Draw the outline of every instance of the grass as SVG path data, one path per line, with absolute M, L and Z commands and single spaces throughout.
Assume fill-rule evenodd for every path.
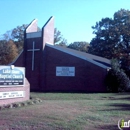
M 0 130 L 53 130 L 118 130 L 117 123 L 120 118 L 124 118 L 126 121 L 130 120 L 130 93 L 119 93 L 113 94 L 111 93 L 83 94 L 61 93 L 31 93 L 31 97 L 35 98 L 39 98 L 43 100 L 43 102 L 39 104 L 31 105 L 23 107 L 3 110 L 0 111 Z

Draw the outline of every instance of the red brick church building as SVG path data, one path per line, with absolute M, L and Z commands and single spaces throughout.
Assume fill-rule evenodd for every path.
M 106 92 L 107 88 L 104 83 L 107 72 L 107 68 L 109 68 L 110 64 L 110 60 L 100 57 L 86 53 L 63 47 L 54 45 L 54 19 L 52 16 L 43 27 L 41 31 L 37 32 L 37 20 L 33 20 L 30 24 L 26 29 L 24 33 L 24 48 L 20 55 L 18 57 L 12 64 L 16 66 L 20 66 L 25 67 L 26 71 L 26 77 L 30 83 L 31 90 L 35 91 L 50 92 Z

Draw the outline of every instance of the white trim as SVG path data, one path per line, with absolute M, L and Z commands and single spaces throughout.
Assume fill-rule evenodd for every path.
M 26 33 L 26 37 L 27 39 L 30 38 L 36 38 L 41 37 L 42 33 L 41 31 L 38 32 Z
M 82 59 L 92 63 L 96 65 L 105 69 L 109 68 L 107 67 L 109 66 L 106 66 L 93 60 L 86 58 L 86 57 L 79 54 L 76 54 L 67 50 L 66 48 L 66 50 L 62 50 L 59 48 L 55 46 L 51 45 L 47 43 L 46 44 L 46 45 L 57 50 L 61 51 L 74 56 Z

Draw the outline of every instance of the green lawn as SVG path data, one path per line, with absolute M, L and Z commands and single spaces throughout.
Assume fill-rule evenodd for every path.
M 71 94 L 65 93 L 31 93 L 31 97 L 34 98 L 39 98 L 43 100 L 43 102 L 38 104 L 26 106 L 25 107 L 15 108 L 3 110 L 0 111 L 0 130 L 118 130 L 117 124 L 119 119 L 122 118 L 126 120 L 126 121 L 130 120 L 130 93 L 118 93 L 114 94 L 110 93 L 100 94 L 102 93 L 96 94 L 75 94 L 69 93 Z

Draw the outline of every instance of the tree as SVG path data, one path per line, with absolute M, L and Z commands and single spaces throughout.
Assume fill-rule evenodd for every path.
M 91 40 L 93 41 L 90 42 L 89 53 L 90 53 L 105 57 L 110 59 L 114 57 L 120 58 L 121 54 L 124 54 L 129 52 L 130 50 L 130 29 L 129 31 L 130 25 L 130 11 L 122 9 L 115 13 L 113 19 L 109 18 L 104 18 L 100 21 L 96 23 L 96 25 L 91 28 L 94 29 L 93 33 L 97 36 Z
M 106 79 L 106 84 L 108 87 L 108 91 L 112 92 L 116 92 L 129 91 L 130 89 L 130 81 L 126 74 L 125 73 L 121 68 L 121 66 L 118 61 L 117 59 L 112 59 L 111 62 L 111 67 L 110 71 L 109 71 L 107 76 Z
M 6 33 L 2 35 L 3 39 L 7 41 L 11 40 L 11 30 L 7 31 L 6 32 Z
M 11 39 L 13 40 L 17 47 L 19 52 L 21 52 L 22 48 L 23 50 L 24 38 L 24 30 L 26 29 L 27 25 L 28 24 L 24 24 L 20 26 L 18 26 L 12 30 L 11 35 Z
M 80 51 L 87 52 L 88 51 L 89 43 L 85 42 L 74 42 L 70 44 L 69 43 L 68 48 L 74 49 Z
M 20 53 L 23 48 L 24 38 L 24 31 L 27 26 L 27 24 L 22 24 L 24 25 L 18 26 L 15 28 L 6 32 L 7 33 L 3 34 L 3 40 L 9 41 L 10 40 L 11 40 L 15 43 L 17 48 L 18 48 L 18 53 Z
M 67 40 L 63 38 L 63 37 L 60 31 L 56 28 L 54 30 L 54 44 L 57 45 L 64 46 L 65 48 L 67 44 Z
M 93 32 L 96 36 L 91 40 L 89 49 L 88 51 L 89 53 L 104 57 L 108 58 L 109 59 L 115 58 L 119 59 L 122 65 L 122 67 L 129 68 L 130 64 L 130 54 L 129 56 L 130 48 L 130 11 L 128 10 L 122 9 L 114 13 L 113 19 L 111 18 L 103 18 L 101 21 L 97 22 L 95 26 L 92 26 Z
M 24 40 L 24 31 L 27 26 L 27 24 L 22 24 L 24 25 L 18 26 L 12 30 L 11 37 L 12 35 L 12 40 L 15 41 L 23 42 Z
M 0 65 L 6 65 L 12 62 L 18 55 L 18 50 L 16 46 L 12 40 L 7 41 L 3 40 L 1 41 L 0 42 Z

